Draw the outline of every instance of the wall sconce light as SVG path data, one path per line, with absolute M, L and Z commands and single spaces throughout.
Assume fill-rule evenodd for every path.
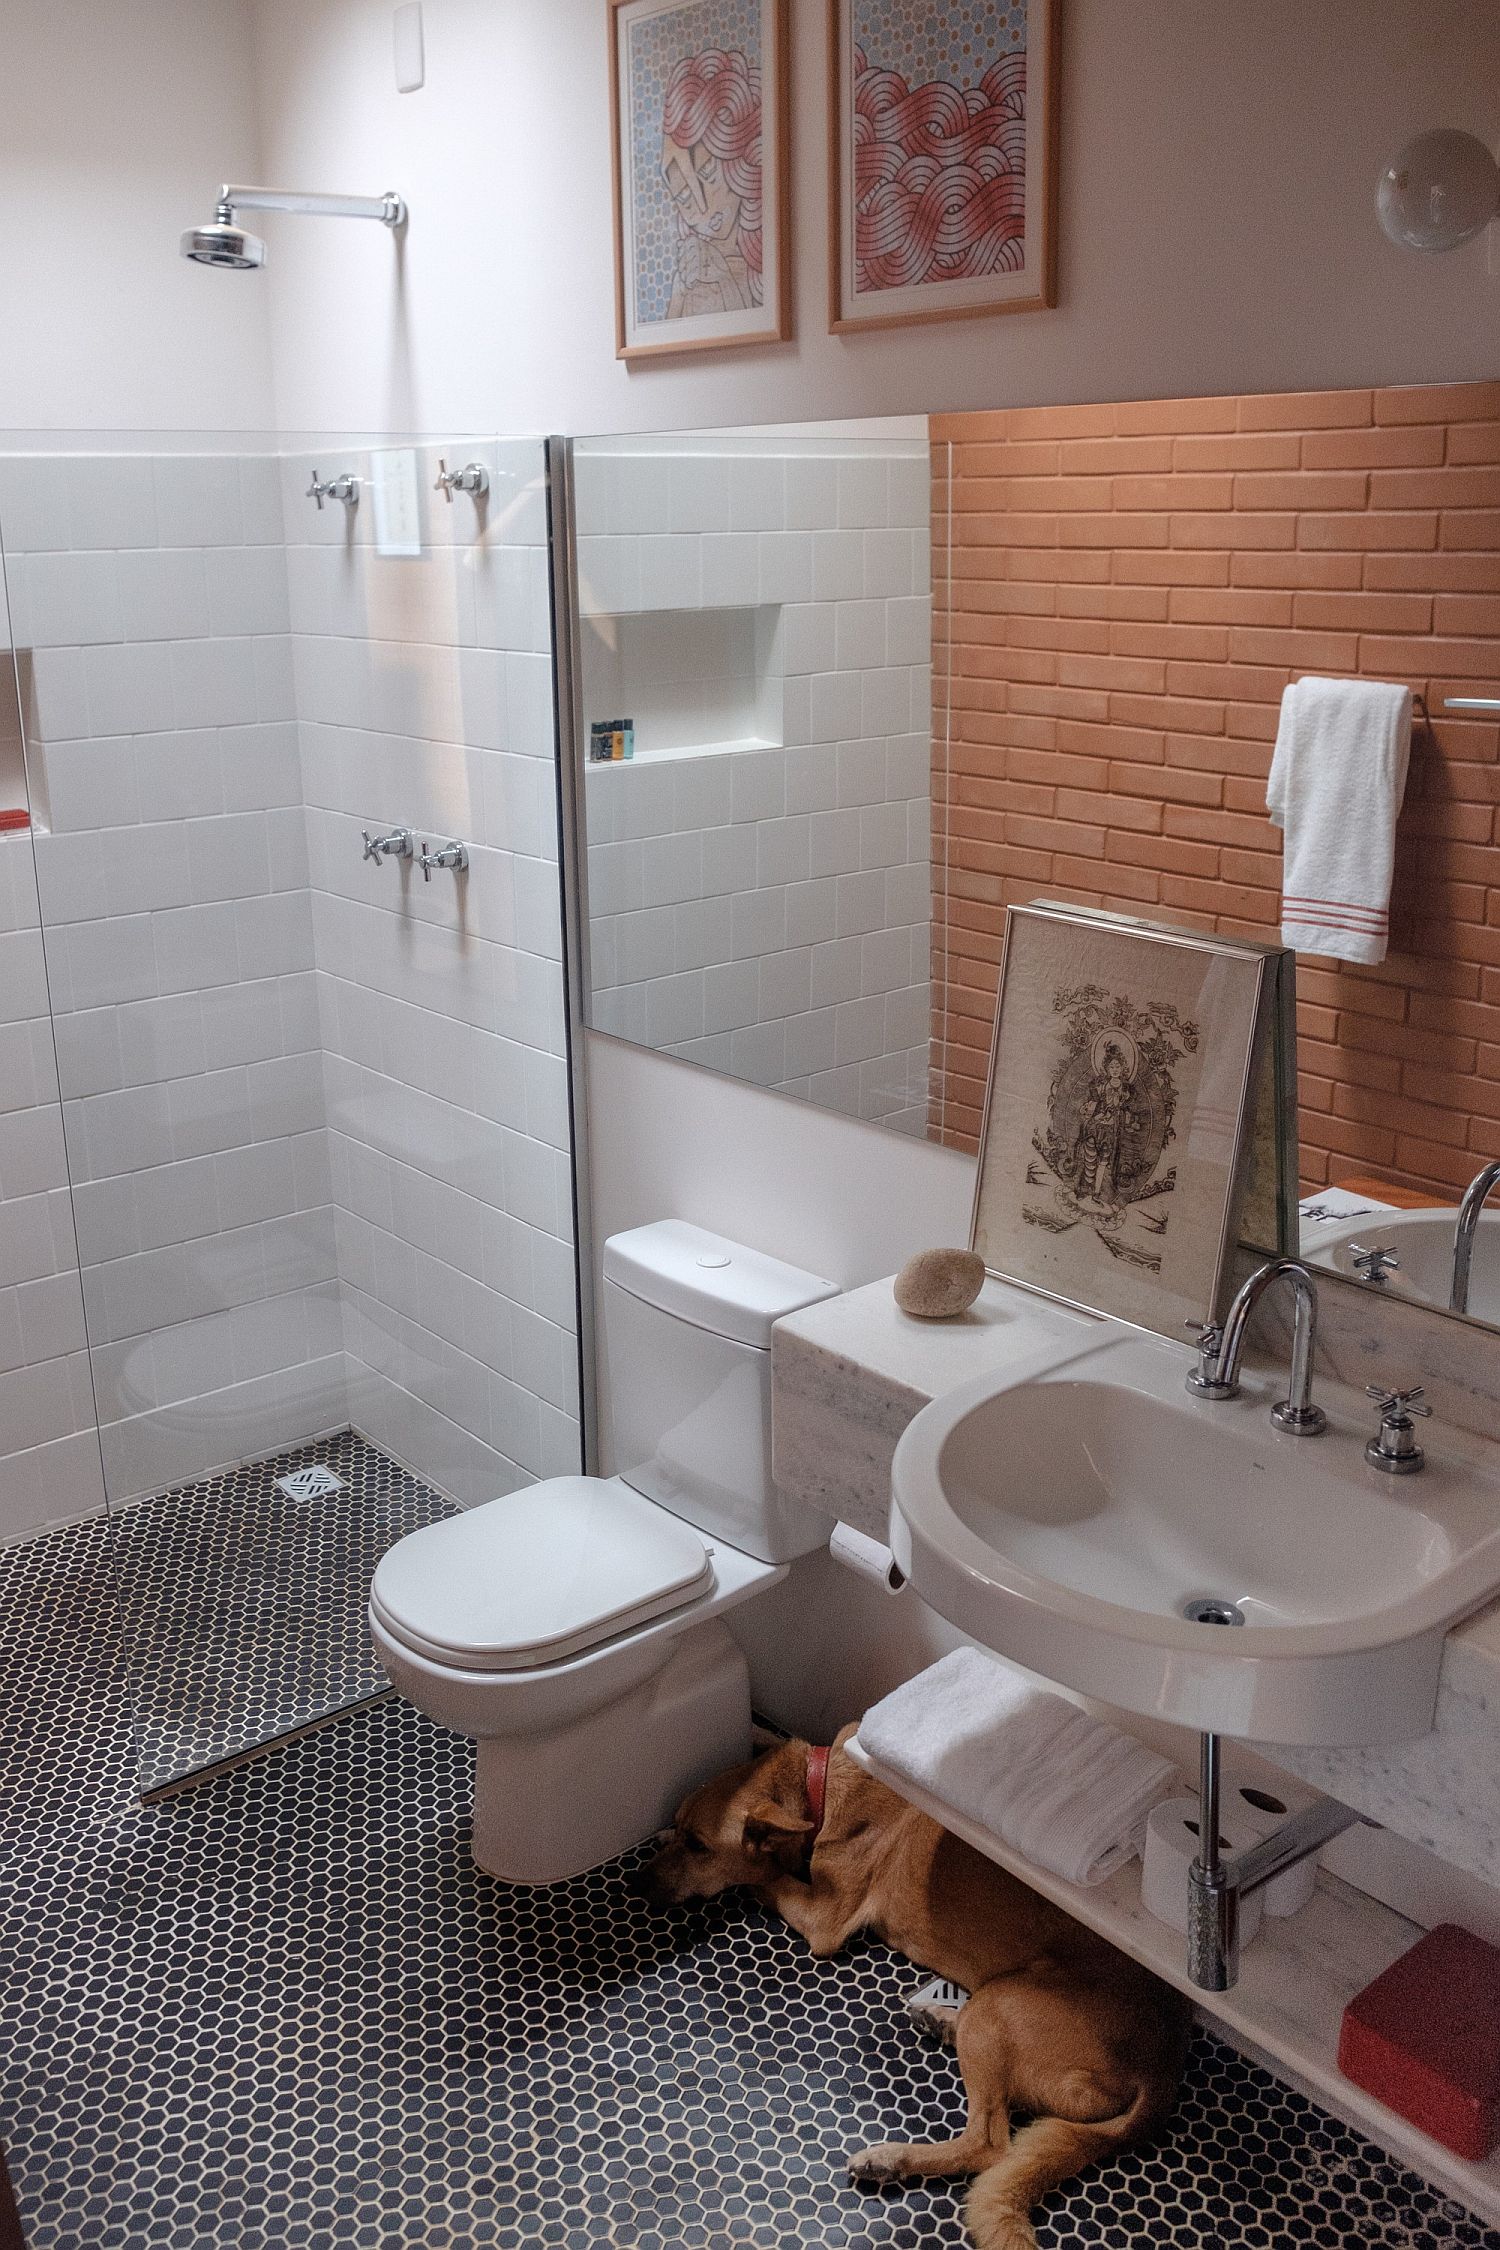
M 1397 246 L 1424 252 L 1450 251 L 1475 238 L 1500 213 L 1500 167 L 1486 144 L 1471 133 L 1453 129 L 1435 129 L 1421 134 L 1405 145 L 1383 171 L 1376 189 L 1376 208 L 1383 231 Z

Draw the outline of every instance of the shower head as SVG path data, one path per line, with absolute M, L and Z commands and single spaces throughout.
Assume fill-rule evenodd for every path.
M 213 222 L 185 231 L 180 238 L 180 255 L 197 263 L 234 270 L 255 270 L 267 261 L 264 241 L 236 225 L 236 208 L 283 211 L 297 214 L 376 219 L 393 230 L 403 227 L 408 213 L 402 197 L 391 191 L 378 198 L 264 189 L 226 184 L 221 189 Z
M 180 252 L 183 257 L 202 264 L 233 270 L 254 270 L 265 262 L 265 244 L 260 238 L 235 225 L 233 205 L 221 201 L 211 224 L 186 230 L 180 238 Z

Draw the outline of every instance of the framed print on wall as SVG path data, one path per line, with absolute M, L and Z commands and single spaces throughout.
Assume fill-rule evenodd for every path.
M 971 0 L 830 0 L 830 319 L 833 332 L 1046 307 L 1055 303 L 1056 171 L 1060 0 L 1015 0 L 993 7 Z
M 609 0 L 618 357 L 631 361 L 689 351 L 785 340 L 790 336 L 789 157 L 787 0 Z
M 1215 1318 L 1228 1278 L 1250 1166 L 1260 1060 L 1273 1027 L 1276 949 L 1040 902 L 1007 912 L 999 1001 L 980 1153 L 972 1238 L 989 1271 L 1072 1303 L 1182 1340 L 1188 1322 Z

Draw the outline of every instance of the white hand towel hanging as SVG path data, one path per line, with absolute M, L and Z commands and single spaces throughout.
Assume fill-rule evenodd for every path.
M 1284 690 L 1266 801 L 1273 820 L 1285 832 L 1281 937 L 1299 951 L 1364 963 L 1381 962 L 1387 952 L 1396 822 L 1406 787 L 1413 703 L 1410 689 L 1385 682 L 1307 677 Z
M 858 1740 L 871 1759 L 978 1823 L 1029 1861 L 1079 1884 L 1099 1884 L 1141 1849 L 1152 1805 L 1181 1783 L 1169 1761 L 1061 1697 L 1037 1688 L 1012 1667 L 974 1648 L 960 1648 L 871 1707 L 860 1724 Z

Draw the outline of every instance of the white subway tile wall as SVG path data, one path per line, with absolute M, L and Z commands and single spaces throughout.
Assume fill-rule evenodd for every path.
M 346 1390 L 321 1071 L 304 819 L 288 655 L 288 608 L 277 461 L 250 454 L 12 456 L 0 463 L 0 521 L 31 760 L 37 872 L 107 1490 L 123 1500 L 335 1425 L 343 1418 Z
M 0 1543 L 39 1527 L 95 1513 L 103 1502 L 103 1486 L 89 1379 L 82 1294 L 75 1248 L 30 837 L 21 833 L 0 835 Z
M 353 514 L 304 499 L 309 463 L 262 454 L 0 459 L 0 512 L 32 762 L 37 870 L 109 1494 L 127 1499 L 353 1421 L 465 1503 L 578 1462 L 573 1275 L 542 459 L 535 445 L 490 447 L 491 500 L 427 505 L 421 558 L 376 557 L 368 502 Z M 405 824 L 436 845 L 462 835 L 474 853 L 467 879 L 364 862 L 359 830 Z M 0 1482 L 0 1528 L 24 1529 L 90 1503 L 22 1488 L 9 1513 Z M 24 1227 L 34 1263 L 40 1217 L 1 1180 L 0 1227 Z M 84 1427 L 52 1374 L 48 1444 Z M 3 1032 L 40 1055 L 46 1008 Z
M 545 491 L 540 446 L 505 442 L 466 448 L 490 475 L 484 503 L 433 491 L 441 448 L 418 449 L 424 549 L 419 557 L 381 556 L 373 543 L 373 508 L 316 510 L 304 497 L 310 460 L 284 465 L 293 662 L 300 726 L 329 1150 L 352 1420 L 366 1435 L 467 1505 L 580 1464 L 574 1257 Z M 433 851 L 456 839 L 469 847 L 468 873 L 422 870 L 417 858 L 365 858 L 362 837 L 402 826 Z M 368 480 L 368 456 L 338 460 Z
M 637 758 L 585 770 L 591 1019 L 595 1027 L 920 1136 L 927 1132 L 931 989 L 931 486 L 928 447 L 920 439 L 868 437 L 834 443 L 773 437 L 587 441 L 575 449 L 584 719 L 632 718 Z

